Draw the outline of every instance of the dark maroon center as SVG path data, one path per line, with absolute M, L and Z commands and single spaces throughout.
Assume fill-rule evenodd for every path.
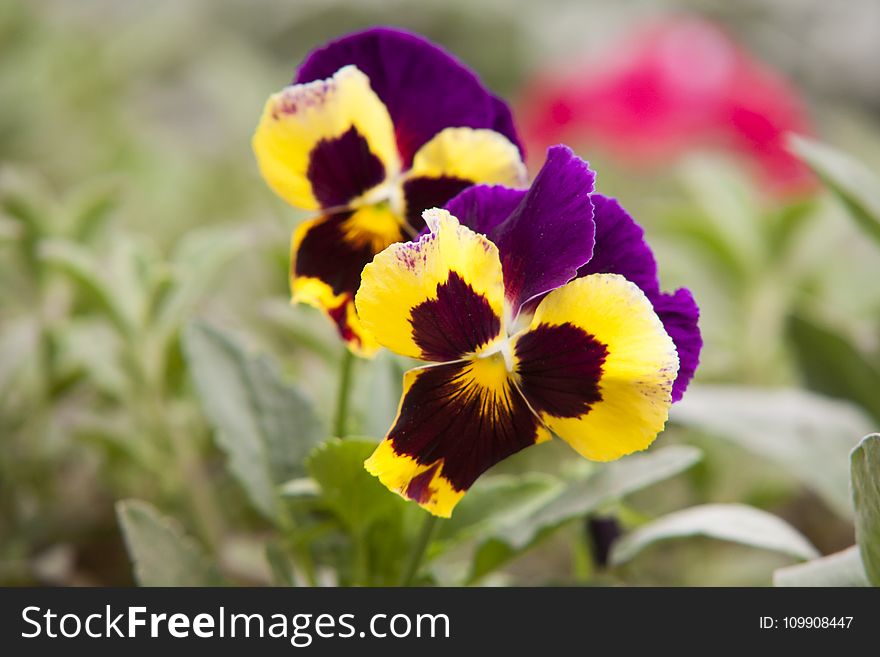
M 407 180 L 403 185 L 403 190 L 406 208 L 406 219 L 415 232 L 419 232 L 426 226 L 421 214 L 425 209 L 434 208 L 442 208 L 448 201 L 473 184 L 473 181 L 449 176 L 439 177 L 418 177 Z
M 321 140 L 315 145 L 310 154 L 307 176 L 312 186 L 313 194 L 323 208 L 342 206 L 379 184 L 385 179 L 385 169 L 383 163 L 370 149 L 367 140 L 352 126 L 348 131 L 335 138 Z
M 388 435 L 396 452 L 410 456 L 421 464 L 433 464 L 442 460 L 442 473 L 455 490 L 465 490 L 484 472 L 498 462 L 535 442 L 540 423 L 519 392 L 508 383 L 498 389 L 485 388 L 473 381 L 469 363 L 448 363 L 419 370 L 417 378 L 403 399 L 400 415 Z M 406 491 L 408 497 L 421 501 L 430 497 L 429 485 L 433 472 L 429 469 L 411 481 Z
M 588 413 L 592 405 L 600 401 L 602 397 L 599 387 L 608 348 L 592 335 L 569 323 L 558 325 L 542 325 L 522 336 L 517 342 L 515 352 L 519 362 L 517 371 L 520 376 L 520 387 L 525 397 L 536 411 L 560 418 L 577 417 Z
M 435 361 L 455 360 L 489 342 L 497 336 L 500 330 L 500 319 L 492 309 L 487 299 L 478 293 L 458 273 L 451 271 L 446 282 L 437 285 L 437 298 L 423 302 L 412 309 L 410 319 L 413 330 L 413 339 L 421 349 L 424 359 Z

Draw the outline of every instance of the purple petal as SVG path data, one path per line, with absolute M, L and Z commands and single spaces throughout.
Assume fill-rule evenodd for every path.
M 526 195 L 526 190 L 513 189 L 501 186 L 478 185 L 470 187 L 449 200 L 445 207 L 463 225 L 478 233 L 489 235 L 501 224 L 508 219 Z
M 663 293 L 651 300 L 658 315 L 676 346 L 679 358 L 679 371 L 672 390 L 672 401 L 675 402 L 681 399 L 698 366 L 700 353 L 703 342 L 698 324 L 699 316 L 699 309 L 690 291 L 685 288 L 680 288 L 673 294 Z
M 578 271 L 578 277 L 596 273 L 615 273 L 623 276 L 640 287 L 652 303 L 666 330 L 676 345 L 680 361 L 679 372 L 673 388 L 673 401 L 680 400 L 697 367 L 702 343 L 698 322 L 699 310 L 690 292 L 686 289 L 680 289 L 673 294 L 661 293 L 658 280 L 657 267 L 652 251 L 644 239 L 644 231 L 616 200 L 599 194 L 592 194 L 596 229 L 596 240 L 592 259 Z
M 595 176 L 586 163 L 565 146 L 556 146 L 549 149 L 545 163 L 520 203 L 505 222 L 496 227 L 489 236 L 499 249 L 503 268 L 506 296 L 515 313 L 529 300 L 557 288 L 575 277 L 578 271 L 592 256 L 595 237 L 595 225 L 593 221 L 593 207 L 590 197 L 594 187 Z
M 512 113 L 509 106 L 504 100 L 497 96 L 493 96 L 492 100 L 494 119 L 490 128 L 499 133 L 505 136 L 514 144 L 518 147 L 524 161 L 526 158 L 526 153 L 523 145 L 519 141 Z
M 388 108 L 395 126 L 398 144 L 405 166 L 409 165 L 415 152 L 438 132 L 447 127 L 487 128 L 497 130 L 522 150 L 507 106 L 487 91 L 475 74 L 447 52 L 423 38 L 403 30 L 388 28 L 374 28 L 343 37 L 309 54 L 297 72 L 294 82 L 299 83 L 328 78 L 345 65 L 353 64 L 369 77 L 373 89 Z
M 655 260 L 652 251 L 644 239 L 644 231 L 616 200 L 597 193 L 592 195 L 596 233 L 592 259 L 578 270 L 578 277 L 599 273 L 613 273 L 621 275 L 641 288 L 652 301 L 660 293 Z

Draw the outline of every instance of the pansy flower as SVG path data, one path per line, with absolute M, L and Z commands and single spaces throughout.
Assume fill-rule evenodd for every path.
M 508 107 L 484 88 L 475 74 L 444 51 L 420 37 L 395 29 L 377 28 L 346 36 L 312 52 L 300 67 L 292 84 L 269 98 L 252 142 L 262 176 L 273 190 L 292 206 L 318 213 L 298 227 L 292 238 L 291 285 L 293 299 L 319 307 L 335 322 L 342 337 L 353 351 L 367 356 L 378 347 L 359 323 L 353 301 L 364 265 L 391 243 L 411 240 L 423 229 L 422 210 L 441 205 L 473 183 L 523 185 L 526 179 L 520 148 Z
M 388 488 L 415 501 L 435 515 L 446 516 L 482 472 L 517 451 L 550 438 L 553 432 L 590 460 L 607 461 L 647 447 L 663 428 L 682 371 L 684 386 L 694 369 L 700 346 L 695 304 L 686 290 L 663 298 L 656 283 L 656 267 L 639 228 L 613 201 L 600 198 L 594 220 L 594 173 L 566 147 L 555 147 L 528 191 L 496 186 L 474 186 L 451 200 L 446 209 L 425 211 L 429 230 L 416 241 L 392 245 L 381 253 L 364 270 L 356 301 L 360 319 L 380 344 L 399 354 L 429 362 L 406 373 L 399 411 L 391 429 L 364 466 Z M 681 369 L 675 338 L 680 333 Z

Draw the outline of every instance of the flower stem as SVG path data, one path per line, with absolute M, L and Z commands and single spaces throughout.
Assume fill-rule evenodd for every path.
M 403 588 L 410 586 L 418 573 L 438 519 L 438 517 L 427 512 L 416 543 L 411 553 L 410 558 L 400 584 Z
M 343 438 L 347 435 L 347 425 L 348 409 L 353 377 L 353 372 L 355 360 L 355 356 L 350 350 L 346 348 L 342 357 L 340 368 L 339 384 L 335 417 L 334 422 L 334 433 L 336 437 Z

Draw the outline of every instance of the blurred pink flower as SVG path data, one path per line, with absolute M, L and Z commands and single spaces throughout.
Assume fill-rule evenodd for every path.
M 810 133 L 812 129 L 800 96 L 781 76 L 751 56 L 714 25 L 702 19 L 677 17 L 663 20 L 637 32 L 595 60 L 569 74 L 540 73 L 527 87 L 521 109 L 527 141 L 531 142 L 533 152 L 542 152 L 545 145 L 566 141 L 604 148 L 627 164 L 637 166 L 658 166 L 692 149 L 706 147 L 724 148 L 745 156 L 756 165 L 760 179 L 771 191 L 782 194 L 802 193 L 816 184 L 809 170 L 784 149 L 784 139 L 787 132 Z

